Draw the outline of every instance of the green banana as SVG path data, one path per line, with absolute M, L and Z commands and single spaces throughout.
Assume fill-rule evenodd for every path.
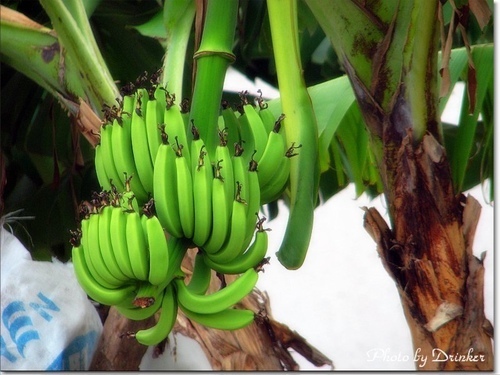
M 168 142 L 168 137 L 162 128 L 162 136 L 163 142 L 159 147 L 156 159 L 154 173 L 154 197 L 156 210 L 159 220 L 168 233 L 175 237 L 183 237 L 183 232 L 180 220 L 179 207 L 177 196 L 177 192 L 175 152 L 172 147 Z
M 208 314 L 220 312 L 236 304 L 252 291 L 258 279 L 258 273 L 253 269 L 249 269 L 231 283 L 214 293 L 202 295 L 196 294 L 190 291 L 182 279 L 175 279 L 174 284 L 176 288 L 179 303 L 187 309 L 194 312 L 202 314 Z
M 266 145 L 263 153 L 258 165 L 259 183 L 261 187 L 266 185 L 279 173 L 278 169 L 280 166 L 282 159 L 287 151 L 285 137 L 279 132 L 282 128 L 281 123 L 284 117 L 283 114 L 275 123 L 272 131 L 269 133 Z
M 266 103 L 262 97 L 262 94 L 261 90 L 257 90 L 260 95 L 257 99 L 258 105 L 259 105 L 259 109 L 258 113 L 263 123 L 266 130 L 266 133 L 269 134 L 273 131 L 275 124 L 275 118 L 268 106 L 268 104 Z
M 233 196 L 229 196 L 231 204 L 228 204 L 228 193 L 226 187 L 229 181 L 225 181 L 220 175 L 220 162 L 223 160 L 219 160 L 216 165 L 215 170 L 216 175 L 212 181 L 212 228 L 210 236 L 207 242 L 203 246 L 203 250 L 212 254 L 220 250 L 228 235 Z
M 112 209 L 109 229 L 112 246 L 116 261 L 122 273 L 131 279 L 135 278 L 129 256 L 126 235 L 126 214 L 123 212 L 121 207 L 113 207 Z
M 166 280 L 169 283 L 173 279 L 177 277 L 183 277 L 184 273 L 181 268 L 182 261 L 185 255 L 189 245 L 188 240 L 182 238 L 178 238 L 171 236 L 168 240 L 169 254 L 170 252 L 169 263 L 168 276 Z
M 181 112 L 181 108 L 177 105 L 175 105 L 175 95 L 172 95 L 167 92 L 166 95 L 166 101 L 167 105 L 164 114 L 164 118 L 165 130 L 170 140 L 177 139 L 178 144 L 185 146 L 189 145 L 188 141 L 187 132 L 187 127 L 185 123 L 184 118 Z M 184 147 L 182 150 L 183 156 L 189 161 L 191 160 L 190 151 L 189 147 Z
M 168 276 L 170 250 L 169 252 L 168 243 L 164 231 L 157 217 L 153 215 L 150 211 L 145 209 L 147 218 L 146 221 L 146 234 L 149 250 L 149 282 L 154 285 L 159 285 L 164 282 Z
M 115 185 L 119 191 L 124 191 L 124 184 L 122 175 L 118 173 L 115 166 L 114 159 L 112 151 L 112 136 L 113 126 L 110 124 L 106 124 L 101 126 L 100 137 L 100 141 L 102 157 L 103 164 L 106 172 L 107 177 L 110 179 L 110 183 Z
M 212 182 L 214 177 L 212 167 L 208 153 L 206 151 L 204 142 L 199 136 L 198 131 L 193 123 L 192 127 L 193 139 L 191 143 L 192 168 L 193 192 L 194 216 L 194 226 L 193 241 L 196 245 L 201 246 L 208 240 L 212 229 Z
M 105 169 L 104 164 L 102 152 L 102 146 L 98 143 L 95 148 L 95 167 L 96 173 L 99 183 L 103 190 L 110 190 L 111 186 L 110 181 L 110 179 L 107 174 Z
M 255 235 L 253 243 L 250 246 L 245 252 L 230 262 L 226 263 L 217 263 L 208 257 L 203 258 L 204 262 L 211 268 L 217 272 L 225 274 L 239 274 L 244 272 L 248 269 L 258 267 L 262 262 L 266 254 L 268 246 L 268 237 L 267 230 L 262 228 L 262 223 L 264 219 L 260 219 L 258 225 L 258 229 Z
M 185 237 L 192 238 L 194 233 L 194 212 L 193 189 L 193 181 L 191 173 L 189 160 L 184 155 L 182 146 L 177 142 L 177 147 L 175 163 L 176 163 L 176 172 L 177 194 L 179 205 L 179 212 L 180 220 L 183 231 Z M 175 141 L 178 141 L 177 137 Z
M 231 211 L 232 202 L 235 196 L 235 186 L 234 173 L 232 159 L 230 149 L 228 146 L 228 139 L 227 130 L 222 130 L 224 131 L 219 131 L 219 144 L 216 148 L 215 152 L 217 164 L 215 170 L 219 173 L 218 178 L 224 181 L 224 185 L 226 190 L 227 208 L 227 214 L 230 215 Z
M 239 194 L 239 200 L 246 204 L 250 196 L 250 192 L 248 184 L 248 171 L 247 164 L 250 160 L 250 158 L 246 159 L 242 156 L 244 151 L 240 144 L 238 142 L 235 146 L 235 151 L 234 155 L 232 159 L 234 180 L 237 186 L 237 190 L 235 190 L 235 199 L 236 197 L 236 192 Z
M 141 218 L 138 212 L 133 211 L 127 213 L 126 232 L 127 242 L 132 269 L 136 279 L 139 280 L 145 281 L 149 279 L 149 254 L 147 246 L 147 242 L 141 222 Z
M 295 150 L 303 146 L 296 146 L 293 142 L 291 146 L 287 151 L 279 164 L 280 165 L 274 178 L 265 185 L 261 186 L 261 204 L 265 204 L 273 201 L 279 198 L 279 197 L 287 187 L 287 182 L 290 176 L 290 167 L 291 163 L 290 159 L 299 154 Z
M 229 235 L 221 248 L 217 252 L 212 254 L 207 252 L 207 257 L 218 263 L 225 263 L 229 262 L 235 258 L 244 250 L 243 246 L 247 233 L 247 204 L 236 198 L 233 202 L 233 207 Z
M 288 269 L 297 269 L 303 264 L 309 245 L 313 226 L 314 212 L 317 203 L 319 180 L 318 145 L 318 132 L 316 118 L 303 76 L 303 70 L 301 64 L 298 31 L 297 2 L 285 0 L 268 0 L 267 5 L 281 101 L 282 110 L 286 115 L 285 123 L 287 143 L 295 142 L 304 146 L 299 156 L 290 160 L 290 176 L 289 180 L 290 202 L 290 211 L 284 238 L 277 253 L 278 261 Z
M 193 271 L 189 282 L 187 285 L 187 287 L 191 293 L 203 295 L 206 293 L 210 285 L 211 275 L 211 268 L 206 265 L 204 253 L 198 252 L 195 257 Z
M 108 285 L 113 285 L 117 287 L 123 285 L 124 281 L 115 277 L 108 269 L 104 260 L 99 241 L 99 225 L 100 213 L 96 212 L 89 217 L 87 246 L 84 250 L 88 252 L 88 257 L 91 261 L 94 268 L 99 278 L 103 279 Z
M 231 146 L 241 141 L 240 132 L 240 127 L 238 119 L 235 112 L 229 105 L 225 100 L 222 104 L 222 111 L 221 111 L 224 124 L 224 129 L 220 129 L 221 131 L 225 131 L 227 135 L 227 143 Z
M 101 277 L 93 263 L 93 260 L 91 256 L 91 252 L 89 250 L 90 246 L 89 241 L 89 225 L 90 219 L 86 217 L 81 223 L 81 230 L 82 234 L 81 237 L 82 251 L 88 268 L 90 273 L 97 283 L 109 289 L 113 289 L 117 287 L 116 280 L 110 283 L 105 279 Z M 97 262 L 97 258 L 94 258 L 96 262 Z M 91 215 L 96 215 L 95 213 Z M 92 246 L 96 246 L 95 244 Z
M 127 182 L 129 183 L 131 189 L 137 198 L 142 204 L 146 202 L 148 195 L 144 187 L 141 183 L 135 164 L 132 147 L 131 134 L 131 114 L 124 114 L 122 117 L 121 124 L 117 121 L 114 122 L 111 137 L 113 146 L 112 148 L 113 158 L 116 169 L 121 176 L 130 176 L 129 178 L 125 177 L 125 190 L 127 190 Z M 134 97 L 125 97 L 129 99 Z
M 119 313 L 129 319 L 138 321 L 139 320 L 144 320 L 148 318 L 157 312 L 161 306 L 163 301 L 164 291 L 162 290 L 156 297 L 153 304 L 145 308 L 137 307 L 129 303 L 121 305 L 117 305 L 115 306 Z
M 245 241 L 243 243 L 241 251 L 244 251 L 249 245 L 251 241 L 254 234 L 255 229 L 258 218 L 258 214 L 260 209 L 260 189 L 258 175 L 257 171 L 258 167 L 258 163 L 254 160 L 252 154 L 252 159 L 250 160 L 248 169 L 247 178 L 248 183 L 249 197 L 247 202 L 247 206 L 246 233 Z
M 244 112 L 239 118 L 241 133 L 241 138 L 246 141 L 245 146 L 246 149 L 255 150 L 254 160 L 259 161 L 264 151 L 267 140 L 267 130 L 261 118 L 253 105 L 247 101 L 246 97 L 242 96 L 243 100 L 244 100 L 242 108 Z
M 189 319 L 207 327 L 222 330 L 235 330 L 243 328 L 247 326 L 253 322 L 255 318 L 255 314 L 250 310 L 243 310 L 231 308 L 220 311 L 215 313 L 209 314 L 196 313 L 188 309 L 180 303 L 179 304 L 180 308 Z
M 135 337 L 139 343 L 149 346 L 157 345 L 166 338 L 172 329 L 175 323 L 177 315 L 177 301 L 174 294 L 173 286 L 169 285 L 165 290 L 164 294 L 159 318 L 156 324 L 149 328 L 136 332 Z
M 81 247 L 73 247 L 72 252 L 72 260 L 77 280 L 89 297 L 99 303 L 106 305 L 117 305 L 130 298 L 133 294 L 135 287 L 132 285 L 126 285 L 112 289 L 107 288 L 98 283 L 94 277 L 92 276 L 86 263 L 84 255 L 82 254 L 83 250 Z
M 157 111 L 158 104 L 155 98 L 151 99 L 147 103 L 145 117 L 145 121 L 147 136 L 148 145 L 150 156 L 152 162 L 154 167 L 156 156 L 161 140 L 160 132 L 158 127 L 163 120 L 163 112 L 161 118 L 158 118 L 158 109 Z
M 111 232 L 110 228 L 111 224 L 111 216 L 114 208 L 110 205 L 106 205 L 101 210 L 98 223 L 99 229 L 98 237 L 99 239 L 99 246 L 105 266 L 113 277 L 124 282 L 129 280 L 130 278 L 123 273 L 118 264 L 113 247 L 113 244 L 111 238 Z
M 122 113 L 121 111 L 122 117 L 126 114 L 130 118 L 131 115 L 134 109 L 135 100 L 135 96 L 132 94 L 122 94 Z
M 149 150 L 146 125 L 144 118 L 145 111 L 142 108 L 142 102 L 146 99 L 137 92 L 136 107 L 132 114 L 131 127 L 131 141 L 135 165 L 137 170 L 138 176 L 147 193 L 153 193 L 153 165 Z

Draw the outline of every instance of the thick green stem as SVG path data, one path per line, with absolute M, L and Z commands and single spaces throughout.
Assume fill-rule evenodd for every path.
M 167 0 L 164 4 L 164 11 L 163 15 L 165 28 L 167 32 L 167 36 L 164 45 L 166 49 L 163 66 L 162 85 L 179 99 L 183 99 L 183 83 L 186 52 L 196 8 L 193 0 Z
M 53 26 L 57 33 L 60 42 L 66 50 L 67 55 L 71 56 L 79 68 L 86 89 L 87 99 L 91 104 L 95 112 L 99 113 L 104 103 L 111 106 L 116 104 L 116 100 L 119 96 L 119 93 L 106 66 L 102 64 L 102 58 L 96 57 L 96 53 L 99 54 L 86 39 L 87 35 L 85 37 L 77 23 L 62 0 L 39 0 L 50 18 Z M 79 17 L 80 23 L 83 19 Z
M 232 50 L 236 25 L 238 8 L 238 1 L 232 1 L 208 0 L 202 37 L 200 45 L 194 57 L 197 63 L 195 80 L 190 117 L 198 128 L 201 137 L 205 142 L 208 151 L 211 158 L 213 157 L 218 141 L 217 131 L 218 127 L 218 119 L 225 75 L 228 67 L 234 60 Z
M 316 120 L 312 105 L 302 74 L 297 22 L 297 5 L 296 0 L 268 0 L 267 2 L 275 61 L 278 79 L 281 100 L 282 110 L 285 115 L 284 126 L 288 145 L 301 145 L 297 156 L 291 158 L 290 178 L 289 182 L 290 196 L 290 212 L 286 232 L 281 246 L 277 254 L 279 260 L 286 268 L 293 269 L 299 268 L 304 261 L 309 244 L 312 231 L 314 211 L 317 195 L 319 168 L 317 161 L 318 153 L 318 134 Z

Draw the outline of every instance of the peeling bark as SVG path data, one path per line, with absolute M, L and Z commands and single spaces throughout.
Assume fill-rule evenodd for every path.
M 394 199 L 390 206 L 394 224 L 392 230 L 374 208 L 365 208 L 364 226 L 377 244 L 377 248 L 384 267 L 395 281 L 412 335 L 418 370 L 489 370 L 493 369 L 492 324 L 484 317 L 483 284 L 484 269 L 481 260 L 472 255 L 472 244 L 480 210 L 480 204 L 472 197 L 454 196 L 445 151 L 430 134 L 426 135 L 421 143 L 414 147 L 410 132 L 398 151 L 399 164 L 394 182 Z

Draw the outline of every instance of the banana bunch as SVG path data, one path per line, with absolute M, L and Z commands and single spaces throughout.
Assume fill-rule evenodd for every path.
M 238 329 L 253 321 L 253 312 L 233 307 L 251 291 L 257 282 L 258 272 L 264 263 L 268 245 L 268 230 L 263 228 L 264 218 L 259 217 L 260 206 L 278 198 L 286 187 L 290 171 L 290 160 L 301 145 L 287 145 L 282 115 L 276 120 L 262 99 L 258 97 L 258 109 L 248 102 L 246 92 L 240 94 L 242 103 L 236 111 L 224 103 L 216 130 L 220 141 L 214 149 L 208 149 L 194 121 L 189 121 L 189 104 L 185 101 L 176 106 L 175 97 L 158 84 L 158 73 L 148 77 L 146 73 L 122 89 L 123 100 L 116 106 L 103 108 L 105 120 L 100 132 L 100 141 L 95 154 L 95 166 L 102 192 L 95 195 L 90 203 L 85 203 L 81 228 L 73 234 L 73 261 L 78 280 L 89 296 L 99 303 L 116 306 L 120 313 L 131 319 L 141 320 L 161 312 L 155 326 L 129 335 L 146 345 L 152 345 L 164 339 L 174 324 L 179 307 L 188 318 L 210 327 L 221 329 Z M 180 266 L 187 248 L 194 246 L 200 249 L 188 284 Z M 206 294 L 212 273 L 240 275 L 235 281 L 215 292 Z
M 152 200 L 143 207 L 143 213 L 137 210 L 138 205 L 132 192 L 118 193 L 112 185 L 112 190 L 94 194 L 92 202 L 85 202 L 80 206 L 83 217 L 80 228 L 72 233 L 72 259 L 77 279 L 84 290 L 92 299 L 102 304 L 115 306 L 121 314 L 130 319 L 139 320 L 146 319 L 161 309 L 161 315 L 156 327 L 137 333 L 136 338 L 147 346 L 154 339 L 161 341 L 169 332 L 175 321 L 177 313 L 177 301 L 173 293 L 173 279 L 183 275 L 180 266 L 186 250 L 184 240 L 173 237 L 167 238 L 159 221 L 153 213 Z
M 131 187 L 140 205 L 144 204 L 153 194 L 153 173 L 156 157 L 161 141 L 161 134 L 159 128 L 160 124 L 168 124 L 169 134 L 180 137 L 180 141 L 186 144 L 185 133 L 187 118 L 182 112 L 183 108 L 174 104 L 175 96 L 171 96 L 165 89 L 158 84 L 160 71 L 152 75 L 149 81 L 152 85 L 146 88 L 148 78 L 146 72 L 137 79 L 135 85 L 130 83 L 122 88 L 123 100 L 118 102 L 119 106 L 104 106 L 104 121 L 100 131 L 100 141 L 95 150 L 95 165 L 97 177 L 103 190 L 110 190 L 112 183 L 120 193 L 124 191 L 123 176 L 135 176 L 131 183 Z

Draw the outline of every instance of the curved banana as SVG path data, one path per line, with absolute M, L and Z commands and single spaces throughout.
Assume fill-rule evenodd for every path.
M 279 163 L 279 167 L 273 179 L 263 186 L 262 185 L 260 193 L 261 199 L 261 205 L 277 200 L 286 188 L 289 177 L 290 169 L 290 160 L 286 156 L 281 159 Z
M 175 279 L 174 282 L 177 292 L 179 303 L 189 310 L 201 314 L 208 314 L 220 312 L 236 304 L 252 291 L 258 279 L 258 273 L 253 269 L 249 269 L 231 283 L 214 293 L 202 295 L 193 293 L 189 290 L 182 279 Z
M 257 170 L 258 166 L 257 162 L 253 158 L 252 154 L 252 158 L 249 164 L 248 171 L 248 179 L 247 177 L 248 185 L 249 195 L 247 203 L 247 209 L 246 232 L 245 240 L 243 243 L 241 251 L 243 252 L 249 245 L 251 241 L 255 231 L 256 225 L 258 219 L 258 215 L 260 208 L 260 189 L 258 175 Z
M 106 265 L 101 249 L 99 239 L 99 229 L 100 213 L 96 212 L 89 217 L 87 246 L 84 251 L 88 252 L 88 256 L 99 278 L 103 279 L 108 285 L 113 285 L 117 287 L 123 285 L 124 280 L 116 278 L 109 270 Z
M 135 98 L 134 94 L 129 94 L 125 95 L 122 95 L 123 99 L 122 100 L 122 118 L 125 114 L 129 117 L 131 116 L 132 112 L 134 109 Z
M 109 230 L 112 245 L 117 264 L 124 275 L 131 279 L 135 278 L 129 256 L 126 234 L 126 214 L 123 212 L 121 207 L 112 207 Z
M 269 108 L 267 103 L 266 103 L 262 97 L 262 93 L 261 90 L 257 90 L 260 95 L 257 99 L 258 105 L 259 105 L 259 109 L 258 113 L 263 123 L 267 133 L 268 135 L 273 129 L 276 121 L 274 116 Z
M 282 127 L 281 124 L 283 118 L 283 114 L 275 124 L 272 131 L 269 133 L 266 146 L 258 165 L 259 183 L 261 187 L 267 185 L 275 176 L 279 172 L 278 169 L 280 167 L 281 161 L 287 151 L 286 146 L 286 142 L 284 136 L 280 131 Z
M 236 143 L 235 146 L 235 151 L 234 155 L 232 159 L 234 180 L 237 187 L 235 191 L 235 199 L 237 194 L 240 200 L 246 204 L 250 196 L 250 192 L 248 184 L 248 163 L 250 160 L 250 156 L 248 160 L 242 156 L 244 151 L 240 144 Z M 251 152 L 249 152 L 249 153 L 251 157 Z
M 134 320 L 144 320 L 148 318 L 157 312 L 161 306 L 163 301 L 164 291 L 162 290 L 156 297 L 154 303 L 147 307 L 143 308 L 134 306 L 129 303 L 121 305 L 117 305 L 115 306 L 119 313 L 129 319 Z
M 160 131 L 158 127 L 163 120 L 163 116 L 160 118 L 158 118 L 158 104 L 156 98 L 150 99 L 146 106 L 145 121 L 147 136 L 148 145 L 150 156 L 152 162 L 154 167 L 156 156 L 161 140 Z
M 86 263 L 81 247 L 73 247 L 72 252 L 72 260 L 77 280 L 89 297 L 98 302 L 105 305 L 117 305 L 128 299 L 130 299 L 133 294 L 135 287 L 132 285 L 126 285 L 112 289 L 107 288 L 99 284 L 92 276 Z
M 177 277 L 183 277 L 184 273 L 181 268 L 182 261 L 185 255 L 189 245 L 189 241 L 183 238 L 177 238 L 172 236 L 168 239 L 169 253 L 170 253 L 168 275 L 166 281 L 168 284 L 173 279 Z
M 127 213 L 126 232 L 127 242 L 132 269 L 136 279 L 144 281 L 148 280 L 149 276 L 149 255 L 146 238 L 144 234 L 139 213 L 133 211 Z
M 123 176 L 117 172 L 115 165 L 112 150 L 112 139 L 113 125 L 109 124 L 104 124 L 106 125 L 101 126 L 100 137 L 100 144 L 102 156 L 102 160 L 106 173 L 106 174 L 111 181 L 110 184 L 114 184 L 119 191 L 123 191 L 124 189 Z
M 114 208 L 110 205 L 106 205 L 101 209 L 101 213 L 99 215 L 99 231 L 98 235 L 99 239 L 99 246 L 105 266 L 113 277 L 124 282 L 129 280 L 130 278 L 123 273 L 118 264 L 114 251 L 113 244 L 111 238 L 111 232 L 110 228 L 111 224 L 111 216 Z
M 137 198 L 142 204 L 146 202 L 148 195 L 140 180 L 135 164 L 133 153 L 131 137 L 131 114 L 123 114 L 121 124 L 117 122 L 113 126 L 113 130 L 111 136 L 113 147 L 112 146 L 113 158 L 116 169 L 121 176 L 121 180 L 125 180 L 125 190 L 127 190 L 127 182 Z M 122 176 L 129 176 L 128 178 Z
M 180 303 L 179 304 L 180 308 L 189 319 L 207 327 L 224 330 L 237 330 L 246 327 L 254 321 L 255 315 L 251 310 L 244 310 L 231 308 L 220 311 L 216 313 L 208 314 L 197 313 L 188 309 Z
M 249 103 L 245 98 L 243 108 L 244 114 L 239 117 L 241 129 L 241 138 L 246 141 L 245 148 L 251 150 L 255 150 L 256 152 L 254 156 L 255 161 L 259 161 L 264 151 L 267 140 L 267 130 L 261 118 L 253 105 Z
M 224 123 L 224 129 L 219 130 L 227 132 L 227 142 L 231 147 L 235 144 L 241 142 L 240 131 L 240 125 L 238 119 L 235 112 L 229 105 L 225 100 L 222 104 L 222 116 Z
M 154 326 L 147 329 L 141 330 L 135 333 L 135 337 L 137 341 L 144 345 L 151 346 L 156 345 L 166 338 L 172 329 L 175 323 L 177 315 L 177 301 L 174 294 L 173 286 L 169 285 L 165 290 L 161 308 L 160 316 L 157 322 Z
M 228 145 L 228 138 L 227 131 L 224 130 L 219 132 L 219 144 L 216 148 L 215 154 L 217 163 L 215 167 L 215 171 L 218 172 L 218 175 L 213 177 L 219 177 L 225 184 L 227 204 L 226 203 L 227 211 L 229 216 L 231 211 L 232 202 L 235 196 L 235 186 L 234 173 L 231 153 L 230 149 Z
M 211 275 L 211 268 L 207 266 L 203 252 L 198 252 L 195 257 L 193 271 L 189 282 L 187 285 L 187 287 L 191 293 L 199 294 L 204 295 L 208 289 L 210 285 Z
M 89 225 L 90 219 L 86 218 L 81 221 L 81 233 L 82 231 L 81 240 L 81 245 L 84 258 L 90 273 L 97 282 L 99 284 L 106 288 L 113 289 L 117 287 L 116 280 L 111 283 L 107 282 L 106 279 L 102 278 L 95 267 L 89 249 L 90 244 L 89 243 Z M 94 259 L 97 261 L 97 258 Z
M 169 258 L 170 254 L 166 237 L 163 229 L 157 217 L 153 215 L 146 219 L 146 232 L 149 249 L 149 282 L 154 285 L 159 285 L 164 282 L 168 276 L 169 264 Z
M 225 263 L 229 262 L 238 256 L 244 250 L 243 245 L 245 241 L 247 232 L 247 207 L 245 202 L 235 199 L 233 202 L 233 208 L 231 218 L 231 224 L 229 234 L 223 245 L 217 252 L 212 254 L 207 252 L 207 256 L 215 262 L 220 263 Z
M 177 196 L 177 192 L 175 152 L 172 147 L 168 142 L 166 133 L 163 130 L 162 134 L 163 142 L 159 147 L 155 164 L 153 186 L 154 196 L 156 212 L 161 223 L 168 233 L 175 237 L 183 237 L 183 232 L 180 220 L 179 207 Z
M 96 173 L 98 181 L 100 185 L 103 190 L 110 190 L 111 186 L 109 177 L 106 172 L 103 159 L 102 150 L 102 146 L 98 143 L 95 148 L 95 156 L 94 160 Z
M 185 123 L 184 118 L 181 112 L 181 108 L 177 105 L 175 105 L 175 96 L 167 92 L 166 95 L 166 103 L 167 103 L 163 121 L 165 125 L 165 130 L 170 140 L 178 139 L 178 144 L 185 146 L 189 145 L 187 134 L 187 128 Z M 184 147 L 182 150 L 183 155 L 187 160 L 191 161 L 190 151 L 189 147 Z
M 301 145 L 295 146 L 295 143 L 293 143 L 287 150 L 285 154 L 280 163 L 280 166 L 276 174 L 273 179 L 269 181 L 266 185 L 261 186 L 261 204 L 269 203 L 279 198 L 279 197 L 286 188 L 288 184 L 287 183 L 290 176 L 291 161 L 289 160 L 293 157 L 299 154 L 295 151 L 299 148 L 303 146 Z
M 261 264 L 267 252 L 268 244 L 268 237 L 267 230 L 263 229 L 259 220 L 259 228 L 256 233 L 252 244 L 243 254 L 234 259 L 230 262 L 221 264 L 222 263 L 217 263 L 208 257 L 203 258 L 204 262 L 211 268 L 217 272 L 225 274 L 240 274 L 251 268 L 256 268 Z
M 209 156 L 205 149 L 205 145 L 193 123 L 192 127 L 193 139 L 191 144 L 193 192 L 194 216 L 194 226 L 193 241 L 196 245 L 201 246 L 206 242 L 210 235 L 212 228 L 212 193 L 213 171 Z
M 203 250 L 212 254 L 220 250 L 228 235 L 229 229 L 232 205 L 232 196 L 231 199 L 231 204 L 228 204 L 228 198 L 226 186 L 229 183 L 221 178 L 218 171 L 220 167 L 220 159 L 216 166 L 216 176 L 212 181 L 212 227 L 210 236 L 207 242 L 203 246 Z
M 142 108 L 142 104 L 145 99 L 144 96 L 141 96 L 138 91 L 136 103 L 136 107 L 132 114 L 131 127 L 131 141 L 135 165 L 137 170 L 138 176 L 147 193 L 153 193 L 153 165 L 149 150 L 146 125 L 144 118 L 145 111 Z
M 185 237 L 192 238 L 194 233 L 194 211 L 193 188 L 193 181 L 191 173 L 189 160 L 184 155 L 182 149 L 178 143 L 175 162 L 176 167 L 177 196 L 179 204 L 179 213 L 182 229 Z

